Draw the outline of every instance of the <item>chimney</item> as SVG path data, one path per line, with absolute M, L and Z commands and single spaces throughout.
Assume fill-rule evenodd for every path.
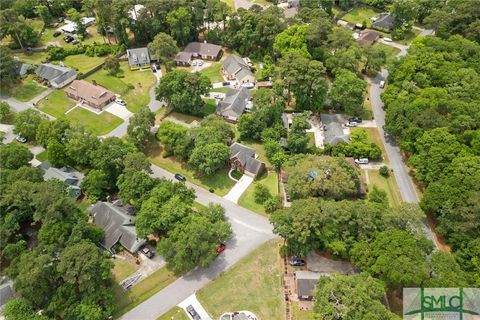
M 97 85 L 96 80 L 92 80 L 92 84 L 96 86 Z

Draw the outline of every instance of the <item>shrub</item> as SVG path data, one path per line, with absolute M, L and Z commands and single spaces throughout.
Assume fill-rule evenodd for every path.
M 380 175 L 381 175 L 386 178 L 388 178 L 390 175 L 390 170 L 387 166 L 384 166 L 380 167 L 379 171 Z
M 254 191 L 254 196 L 255 202 L 259 204 L 263 204 L 268 200 L 272 198 L 272 197 L 267 187 L 261 184 L 256 184 Z
M 271 213 L 281 208 L 282 206 L 282 197 L 280 196 L 276 196 L 278 197 L 271 197 L 271 198 L 266 200 L 263 205 L 267 213 Z

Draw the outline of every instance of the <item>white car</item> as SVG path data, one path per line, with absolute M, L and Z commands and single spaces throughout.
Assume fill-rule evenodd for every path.
M 203 61 L 199 61 L 197 62 L 198 66 L 202 66 L 204 64 Z
M 386 42 L 392 42 L 394 41 L 390 38 L 385 37 L 385 38 L 382 39 Z
M 193 66 L 197 66 L 197 62 L 195 61 L 194 61 L 190 64 Z
M 126 102 L 121 99 L 117 98 L 115 101 L 116 103 L 122 106 L 126 106 Z
M 353 160 L 356 162 L 354 163 L 361 164 L 368 164 L 369 162 L 368 158 L 359 158 L 361 159 L 357 159 Z
M 255 87 L 254 83 L 248 82 L 245 83 L 240 86 L 244 87 L 248 89 L 253 89 Z
M 358 125 L 357 122 L 351 121 L 349 121 L 344 124 L 348 127 L 356 127 Z
M 27 141 L 27 139 L 23 137 L 19 136 L 17 136 L 16 135 L 15 140 L 21 143 L 26 143 Z
M 380 81 L 379 86 L 380 88 L 384 88 L 385 86 L 385 81 L 381 80 L 383 81 Z

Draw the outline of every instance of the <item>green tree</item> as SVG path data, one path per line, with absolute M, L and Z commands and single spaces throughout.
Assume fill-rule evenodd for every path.
M 276 36 L 273 47 L 275 51 L 279 53 L 281 57 L 290 52 L 296 52 L 305 57 L 309 58 L 310 56 L 309 52 L 308 52 L 306 35 L 307 31 L 307 25 L 293 25 L 283 31 Z
M 230 154 L 230 149 L 225 144 L 219 143 L 206 144 L 207 145 L 194 148 L 190 157 L 188 164 L 194 168 L 199 174 L 204 175 L 211 175 L 221 168 L 225 166 Z
M 14 125 L 15 125 L 14 132 L 15 133 L 25 138 L 30 140 L 34 140 L 36 136 L 36 132 L 39 126 L 42 122 L 47 120 L 47 117 L 38 111 L 34 109 L 28 109 L 18 113 L 15 118 Z
M 108 194 L 110 187 L 109 180 L 108 182 L 108 177 L 103 171 L 94 169 L 89 172 L 81 182 L 81 187 L 83 191 L 88 197 L 92 202 L 96 202 L 97 200 L 101 200 L 105 198 Z
M 120 70 L 120 65 L 119 61 L 116 57 L 112 56 L 110 56 L 106 58 L 104 64 L 104 69 L 108 71 L 109 74 L 113 76 L 117 75 Z
M 216 249 L 220 243 L 224 242 L 231 238 L 232 232 L 229 223 L 223 220 L 212 221 L 206 217 L 197 215 L 190 215 L 177 224 L 172 231 L 168 232 L 166 237 L 162 238 L 158 246 L 159 253 L 164 257 L 167 262 L 167 267 L 179 274 L 187 272 L 198 266 L 202 267 L 206 267 L 216 258 Z
M 43 21 L 45 26 L 50 26 L 52 22 L 53 18 L 47 6 L 43 5 L 37 5 L 36 8 L 36 12 L 40 17 Z
M 181 154 L 177 154 L 178 148 L 177 148 L 180 143 L 181 145 L 183 140 L 187 138 L 188 130 L 187 128 L 179 124 L 169 121 L 162 121 L 157 132 L 156 136 L 164 148 L 163 157 L 171 155 L 179 156 Z
M 41 122 L 37 129 L 35 138 L 36 142 L 45 147 L 46 147 L 51 139 L 59 143 L 64 143 L 67 138 L 66 134 L 68 129 L 70 129 L 70 125 L 67 119 L 57 119 L 52 121 L 45 121 Z
M 344 71 L 338 74 L 334 82 L 329 96 L 335 109 L 344 111 L 348 114 L 357 116 L 361 115 L 363 108 L 363 104 L 366 86 L 365 81 L 359 78 L 353 73 L 349 71 Z
M 16 71 L 16 63 L 14 59 L 11 51 L 8 47 L 4 46 L 0 46 L 0 81 L 7 83 L 7 82 L 11 82 L 17 78 L 18 77 Z
M 378 47 L 374 46 L 367 46 L 364 50 L 366 58 L 365 60 L 364 69 L 367 72 L 371 72 L 376 73 L 380 71 L 382 66 L 386 63 L 386 53 Z
M 9 319 L 22 320 L 49 320 L 45 317 L 36 315 L 32 306 L 26 299 L 20 298 L 16 298 L 9 301 L 5 306 L 3 313 L 6 319 L 11 320 Z
M 101 143 L 99 139 L 92 133 L 81 126 L 72 125 L 72 128 L 66 132 L 65 150 L 71 160 L 71 164 L 75 166 L 79 166 L 83 168 L 89 168 L 93 166 L 94 162 L 93 160 L 95 151 L 98 149 Z
M 142 204 L 149 196 L 149 192 L 154 188 L 155 184 L 155 180 L 145 173 L 140 171 L 133 171 L 120 175 L 117 182 L 117 186 L 119 190 L 119 196 L 125 203 L 129 203 L 133 205 L 137 208 L 140 208 Z
M 469 287 L 469 277 L 465 271 L 460 266 L 455 259 L 454 256 L 446 252 L 436 251 L 429 258 L 429 263 L 431 270 L 431 278 L 427 280 L 424 286 L 436 288 L 461 287 Z
M 425 261 L 426 257 L 429 251 L 426 244 L 421 242 L 426 240 L 417 241 L 409 232 L 398 230 L 379 233 L 373 242 L 359 242 L 354 245 L 350 253 L 353 263 L 373 276 L 378 277 L 388 285 L 393 287 L 410 286 L 418 286 L 428 277 L 428 267 Z
M 124 173 L 134 172 L 136 171 L 148 173 L 152 173 L 151 167 L 150 169 L 151 164 L 145 154 L 141 152 L 132 152 L 127 154 L 124 160 Z
M 117 177 L 122 173 L 124 166 L 124 160 L 127 154 L 135 151 L 135 147 L 118 138 L 114 137 L 110 137 L 103 140 L 97 149 L 93 151 L 92 156 L 93 164 L 96 169 L 101 170 L 107 174 L 111 188 L 114 189 Z
M 331 320 L 340 319 L 350 320 L 359 319 L 368 319 L 383 320 L 388 319 L 395 320 L 400 318 L 386 309 L 383 300 L 385 292 L 385 285 L 380 281 L 365 274 L 357 275 L 335 275 L 332 277 L 321 276 L 316 287 L 314 303 L 314 315 L 319 319 Z
M 263 204 L 268 200 L 272 198 L 272 196 L 270 193 L 270 192 L 266 186 L 262 184 L 258 183 L 255 185 L 254 192 L 254 198 L 255 202 L 259 204 Z
M 399 229 L 404 230 L 410 233 L 418 238 L 424 236 L 424 220 L 426 217 L 424 213 L 421 209 L 418 204 L 414 203 L 403 203 L 398 207 L 391 208 L 385 212 L 385 216 L 387 227 Z
M 211 87 L 211 83 L 207 76 L 197 73 L 192 73 L 182 70 L 172 70 L 164 75 L 159 85 L 156 90 L 157 99 L 161 100 L 163 99 L 175 110 L 179 112 L 196 115 L 201 114 L 201 110 L 204 104 L 201 95 L 207 94 Z
M 142 149 L 146 147 L 153 139 L 153 135 L 151 132 L 151 127 L 153 127 L 155 122 L 155 114 L 150 110 L 148 106 L 144 106 L 129 119 L 129 124 L 127 128 L 127 132 L 132 143 L 138 148 Z
M 179 51 L 176 41 L 169 35 L 160 31 L 155 37 L 148 45 L 149 50 L 156 56 L 159 62 L 165 65 L 167 72 L 171 70 L 173 64 L 173 60 Z
M 180 7 L 167 14 L 166 18 L 168 24 L 170 28 L 171 34 L 180 45 L 185 45 L 192 40 L 193 32 L 195 31 L 195 27 L 192 22 L 192 16 L 186 7 Z
M 81 14 L 74 8 L 70 8 L 67 12 L 66 14 L 69 20 L 70 20 L 76 24 L 76 33 L 81 36 L 83 37 L 87 34 L 87 30 L 85 25 L 82 23 L 83 21 Z
M 6 169 L 17 169 L 23 166 L 29 166 L 29 161 L 33 159 L 33 155 L 28 148 L 22 145 L 12 143 L 10 144 L 0 145 L 0 164 L 1 168 Z
M 10 105 L 5 101 L 0 101 L 0 123 L 8 123 L 11 118 L 13 114 L 11 110 Z M 2 70 L 3 72 L 3 69 Z

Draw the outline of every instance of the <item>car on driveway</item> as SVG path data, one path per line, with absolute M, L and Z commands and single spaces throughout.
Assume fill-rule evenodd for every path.
M 385 38 L 382 39 L 386 42 L 392 42 L 394 41 L 390 38 L 385 37 Z
M 348 121 L 351 122 L 362 123 L 362 119 L 358 117 L 351 117 L 353 118 L 349 118 Z
M 367 158 L 359 158 L 361 159 L 356 159 L 353 161 L 357 164 L 367 164 L 369 163 L 369 159 Z
M 221 84 L 224 86 L 229 86 L 230 84 L 230 82 L 229 81 L 225 81 Z
M 379 86 L 380 88 L 384 88 L 385 86 L 385 81 L 381 80 L 383 81 L 380 81 Z
M 348 121 L 344 124 L 348 127 L 356 127 L 358 123 L 353 121 Z
M 253 89 L 255 86 L 255 84 L 250 82 L 247 82 L 243 84 L 240 86 L 244 87 L 248 89 Z
M 53 36 L 56 37 L 60 36 L 62 33 L 59 31 L 57 31 L 53 33 Z
M 27 141 L 27 139 L 23 137 L 19 136 L 17 136 L 16 135 L 15 140 L 21 143 L 26 143 Z
M 146 247 L 142 249 L 142 253 L 146 256 L 151 259 L 154 255 L 154 253 L 148 248 Z
M 72 36 L 68 35 L 67 35 L 63 37 L 64 41 L 68 43 L 72 42 L 74 39 Z
M 201 320 L 201 318 L 194 308 L 192 307 L 194 306 L 190 305 L 186 307 L 186 309 L 190 316 L 195 320 Z
M 178 173 L 177 173 L 174 175 L 175 179 L 176 179 L 180 181 L 186 181 L 186 180 L 185 176 L 182 175 Z
M 292 266 L 305 266 L 305 260 L 301 259 L 295 259 L 293 260 L 292 260 L 288 263 Z
M 126 102 L 124 100 L 118 98 L 114 100 L 116 101 L 115 102 L 120 105 L 122 106 L 126 106 Z
M 75 45 L 78 44 L 80 44 L 80 40 L 76 39 L 71 42 L 71 43 Z

